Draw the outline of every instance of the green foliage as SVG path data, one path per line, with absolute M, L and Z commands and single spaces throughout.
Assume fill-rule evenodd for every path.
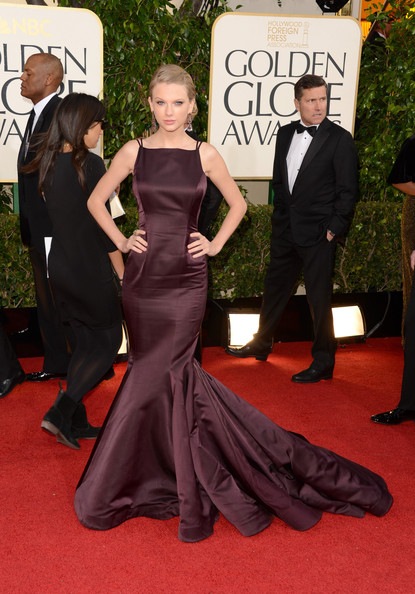
M 13 213 L 13 188 L 12 184 L 0 184 L 0 213 Z
M 391 290 L 401 290 L 402 283 L 400 237 L 401 204 L 394 202 L 380 202 L 368 203 L 362 202 L 357 204 L 355 216 L 347 239 L 344 246 L 338 245 L 334 278 L 335 292 L 344 293 Z M 268 205 L 255 206 L 250 204 L 245 219 L 226 245 L 220 254 L 210 260 L 210 289 L 211 297 L 228 299 L 258 296 L 262 295 L 264 278 L 269 257 L 271 227 L 270 220 L 272 207 Z M 218 228 L 226 212 L 224 206 L 216 223 Z
M 32 268 L 30 263 L 27 249 L 23 247 L 20 236 L 19 221 L 18 215 L 10 214 L 0 214 L 0 235 L 2 248 L 0 251 L 0 289 L 1 301 L 0 305 L 4 307 L 18 307 L 33 306 L 35 302 Z
M 357 107 L 356 140 L 359 152 L 361 168 L 360 173 L 360 186 L 361 198 L 366 201 L 379 200 L 396 200 L 402 203 L 402 195 L 387 184 L 387 178 L 403 141 L 415 132 L 415 62 L 412 58 L 415 41 L 415 12 L 410 11 L 415 2 L 406 0 L 391 0 L 388 4 L 387 11 L 393 10 L 396 20 L 392 23 L 391 32 L 384 44 L 364 44 L 361 63 Z M 373 3 L 374 10 L 378 12 L 377 17 L 378 21 L 386 23 L 388 19 L 388 12 L 383 12 L 381 3 Z
M 269 261 L 269 254 L 271 230 L 271 220 L 272 206 L 268 205 L 257 206 L 248 204 L 248 209 L 243 221 L 219 254 L 210 260 L 210 277 L 209 288 L 212 298 L 221 298 L 232 299 L 236 297 L 251 297 L 261 295 L 263 291 L 263 284 L 266 268 Z M 217 231 L 227 211 L 226 206 L 222 205 L 216 222 L 214 226 L 213 233 Z
M 390 202 L 378 201 L 376 202 L 361 202 L 357 204 L 355 216 L 344 246 L 338 246 L 334 276 L 335 292 L 346 293 L 378 291 L 399 291 L 402 287 L 402 263 L 400 233 L 402 208 L 400 202 Z
M 335 291 L 342 293 L 393 290 L 401 290 L 401 269 L 400 226 L 401 204 L 394 202 L 362 202 L 357 205 L 355 218 L 345 245 L 338 247 L 334 281 Z M 272 206 L 266 205 L 255 205 L 249 204 L 247 214 L 239 227 L 220 253 L 209 261 L 210 273 L 210 297 L 217 299 L 230 299 L 262 295 L 264 277 L 269 257 Z M 0 235 L 3 245 L 0 255 L 0 288 L 3 307 L 30 307 L 35 303 L 31 268 L 27 252 L 21 245 L 17 215 L 0 214 Z M 116 220 L 123 234 L 130 235 L 137 226 L 137 211 L 135 207 L 126 207 L 126 216 Z M 226 205 L 222 205 L 215 227 L 219 226 L 227 211 Z

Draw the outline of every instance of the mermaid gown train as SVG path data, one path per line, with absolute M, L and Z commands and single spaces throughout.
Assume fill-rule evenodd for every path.
M 220 511 L 243 535 L 252 535 L 266 528 L 275 516 L 298 530 L 308 530 L 320 520 L 323 511 L 361 517 L 367 512 L 380 516 L 385 514 L 393 502 L 384 480 L 369 470 L 326 449 L 312 445 L 303 437 L 281 428 L 202 369 L 193 356 L 205 308 L 207 285 L 207 262 L 205 257 L 194 259 L 188 253 L 189 234 L 197 230 L 197 219 L 206 186 L 206 178 L 201 166 L 198 144 L 194 150 L 170 149 L 146 149 L 140 144 L 134 174 L 133 189 L 138 203 L 140 226 L 147 233 L 148 251 L 141 254 L 129 253 L 124 277 L 123 302 L 130 340 L 129 360 L 126 373 L 80 481 L 75 496 L 75 509 L 80 521 L 89 528 L 103 530 L 112 528 L 129 519 L 140 516 L 163 519 L 179 516 L 179 539 L 190 542 L 209 537 Z

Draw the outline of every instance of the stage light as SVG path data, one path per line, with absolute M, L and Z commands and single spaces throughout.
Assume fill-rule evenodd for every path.
M 252 339 L 254 334 L 257 332 L 259 324 L 259 313 L 254 311 L 249 311 L 245 310 L 230 310 L 227 312 L 228 320 L 228 344 L 232 347 L 239 347 L 244 345 Z
M 364 340 L 366 337 L 366 327 L 363 313 L 358 305 L 350 306 L 338 306 L 332 307 L 334 334 L 336 339 L 347 340 Z M 259 325 L 259 312 L 256 310 L 238 309 L 227 310 L 228 330 L 228 345 L 232 347 L 238 347 L 243 346 L 251 340 L 258 329 Z
M 366 332 L 364 316 L 359 306 L 357 305 L 353 305 L 351 306 L 340 306 L 332 308 L 334 331 L 335 339 L 364 339 Z

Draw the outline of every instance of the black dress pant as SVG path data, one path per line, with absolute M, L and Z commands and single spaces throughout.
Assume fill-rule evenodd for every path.
M 401 395 L 400 401 L 398 406 L 407 410 L 415 410 L 415 283 L 413 278 L 410 296 L 407 307 L 404 324 L 404 367 L 402 380 Z
M 69 338 L 55 305 L 52 292 L 47 274 L 45 255 L 39 252 L 34 248 L 30 246 L 29 254 L 33 270 L 35 287 L 39 328 L 44 349 L 44 358 L 43 371 L 50 373 L 66 374 L 68 367 L 70 357 Z
M 0 382 L 16 377 L 23 370 L 19 362 L 1 321 L 0 322 Z
M 303 270 L 307 298 L 313 322 L 314 334 L 314 340 L 312 348 L 313 367 L 317 369 L 325 369 L 334 365 L 336 345 L 334 337 L 333 320 L 331 307 L 332 293 L 332 279 L 336 246 L 334 242 L 330 242 L 325 238 L 316 244 L 308 247 L 302 247 L 294 244 L 288 235 L 272 241 L 269 266 L 265 278 L 263 299 L 260 317 L 259 329 L 255 339 L 260 344 L 267 345 L 272 342 L 274 332 L 288 302 L 296 287 L 301 271 Z

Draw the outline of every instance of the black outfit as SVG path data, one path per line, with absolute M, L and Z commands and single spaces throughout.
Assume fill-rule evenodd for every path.
M 303 269 L 307 297 L 314 325 L 314 340 L 312 348 L 313 363 L 311 367 L 318 373 L 328 370 L 327 377 L 331 376 L 335 360 L 335 343 L 331 308 L 332 286 L 332 276 L 335 258 L 336 240 L 346 235 L 351 221 L 358 192 L 358 167 L 357 154 L 353 139 L 349 132 L 326 118 L 318 127 L 306 152 L 291 192 L 289 188 L 287 157 L 298 122 L 290 123 L 278 131 L 273 172 L 274 205 L 270 254 L 270 261 L 265 278 L 263 299 L 258 332 L 252 342 L 265 352 L 271 347 L 275 329 L 289 300 L 295 289 L 302 269 Z M 335 235 L 335 240 L 328 241 L 326 237 L 328 229 Z
M 48 261 L 48 269 L 57 306 L 62 315 L 63 320 L 70 324 L 74 337 L 74 344 L 68 369 L 66 392 L 60 391 L 56 401 L 43 418 L 41 427 L 57 437 L 57 441 L 75 449 L 80 448 L 77 438 L 96 438 L 100 428 L 90 426 L 87 419 L 85 407 L 81 401 L 85 394 L 97 385 L 114 361 L 122 340 L 122 318 L 120 301 L 108 252 L 116 251 L 115 247 L 99 227 L 87 209 L 87 201 L 96 184 L 105 172 L 103 160 L 93 153 L 89 153 L 84 165 L 86 189 L 82 188 L 72 161 L 72 153 L 59 153 L 56 158 L 53 170 L 47 178 L 44 189 L 46 203 L 52 226 L 52 243 Z
M 404 356 L 404 366 L 402 382 L 401 397 L 398 407 L 407 410 L 415 411 L 415 367 L 414 363 L 415 359 L 415 290 L 413 281 L 404 322 L 404 337 L 405 341 Z M 387 180 L 389 184 L 411 182 L 415 182 L 415 135 L 413 135 L 405 141 L 389 175 Z M 415 196 L 409 198 L 415 201 Z
M 410 182 L 415 182 L 415 134 L 405 140 L 388 177 L 386 181 L 390 184 L 394 184 Z
M 70 337 L 66 333 L 59 314 L 56 308 L 47 276 L 46 267 L 44 237 L 52 237 L 52 225 L 45 204 L 38 191 L 38 173 L 24 174 L 20 171 L 20 167 L 28 163 L 34 158 L 35 153 L 30 146 L 25 156 L 25 138 L 19 151 L 18 162 L 18 181 L 21 237 L 23 243 L 28 249 L 34 277 L 38 320 L 44 351 L 44 357 L 43 370 L 48 373 L 62 375 L 66 374 L 70 356 L 68 344 Z M 55 110 L 61 99 L 54 95 L 42 110 L 31 137 L 31 146 L 36 139 L 37 134 L 44 133 L 48 130 Z
M 371 416 L 371 420 L 376 423 L 390 425 L 396 425 L 408 420 L 415 420 L 415 367 L 414 363 L 415 359 L 415 283 L 413 282 L 404 322 L 404 366 L 402 380 L 400 400 L 396 408 L 385 412 L 376 414 Z
M 413 282 L 404 324 L 405 347 L 404 348 L 404 367 L 402 380 L 401 395 L 400 401 L 397 407 L 407 410 L 415 411 L 415 367 L 414 363 L 415 359 L 415 283 Z
M 140 228 L 146 232 L 148 250 L 142 253 L 130 252 L 126 264 L 123 288 L 123 303 L 131 344 L 128 368 L 76 491 L 75 510 L 81 522 L 91 529 L 105 530 L 138 516 L 165 519 L 180 515 L 179 539 L 192 543 L 210 536 L 220 511 L 245 536 L 256 534 L 268 526 L 274 514 L 298 530 L 308 529 L 317 523 L 325 511 L 361 517 L 367 512 L 383 516 L 391 506 L 393 500 L 382 478 L 357 464 L 310 443 L 303 437 L 282 429 L 202 369 L 193 356 L 206 302 L 207 280 L 207 257 L 192 258 L 187 249 L 190 234 L 196 231 L 200 205 L 206 190 L 206 178 L 201 165 L 198 144 L 194 150 L 170 149 L 148 149 L 140 145 L 134 169 L 133 189 L 138 203 Z
M 9 340 L 1 320 L 0 321 L 0 398 L 5 396 L 18 384 L 23 382 L 25 378 L 25 374 L 18 360 L 15 352 Z
M 400 400 L 396 409 L 374 415 L 370 418 L 375 422 L 385 424 L 398 424 L 403 421 L 411 419 L 415 421 L 415 306 L 415 284 L 412 280 L 412 284 L 404 320 L 404 365 Z M 393 184 L 415 182 L 415 134 L 404 142 L 390 173 L 387 179 L 388 183 Z M 415 201 L 415 197 L 411 196 L 408 198 Z
M 48 270 L 55 299 L 63 320 L 69 323 L 75 337 L 75 342 L 67 376 L 67 395 L 77 402 L 98 383 L 114 362 L 121 340 L 121 309 L 108 252 L 116 251 L 115 246 L 98 226 L 88 210 L 86 203 L 96 184 L 105 172 L 103 160 L 93 153 L 89 153 L 84 167 L 86 179 L 86 190 L 82 189 L 72 162 L 72 153 L 61 153 L 57 156 L 53 171 L 45 186 L 46 205 L 52 225 L 52 244 L 48 260 Z

